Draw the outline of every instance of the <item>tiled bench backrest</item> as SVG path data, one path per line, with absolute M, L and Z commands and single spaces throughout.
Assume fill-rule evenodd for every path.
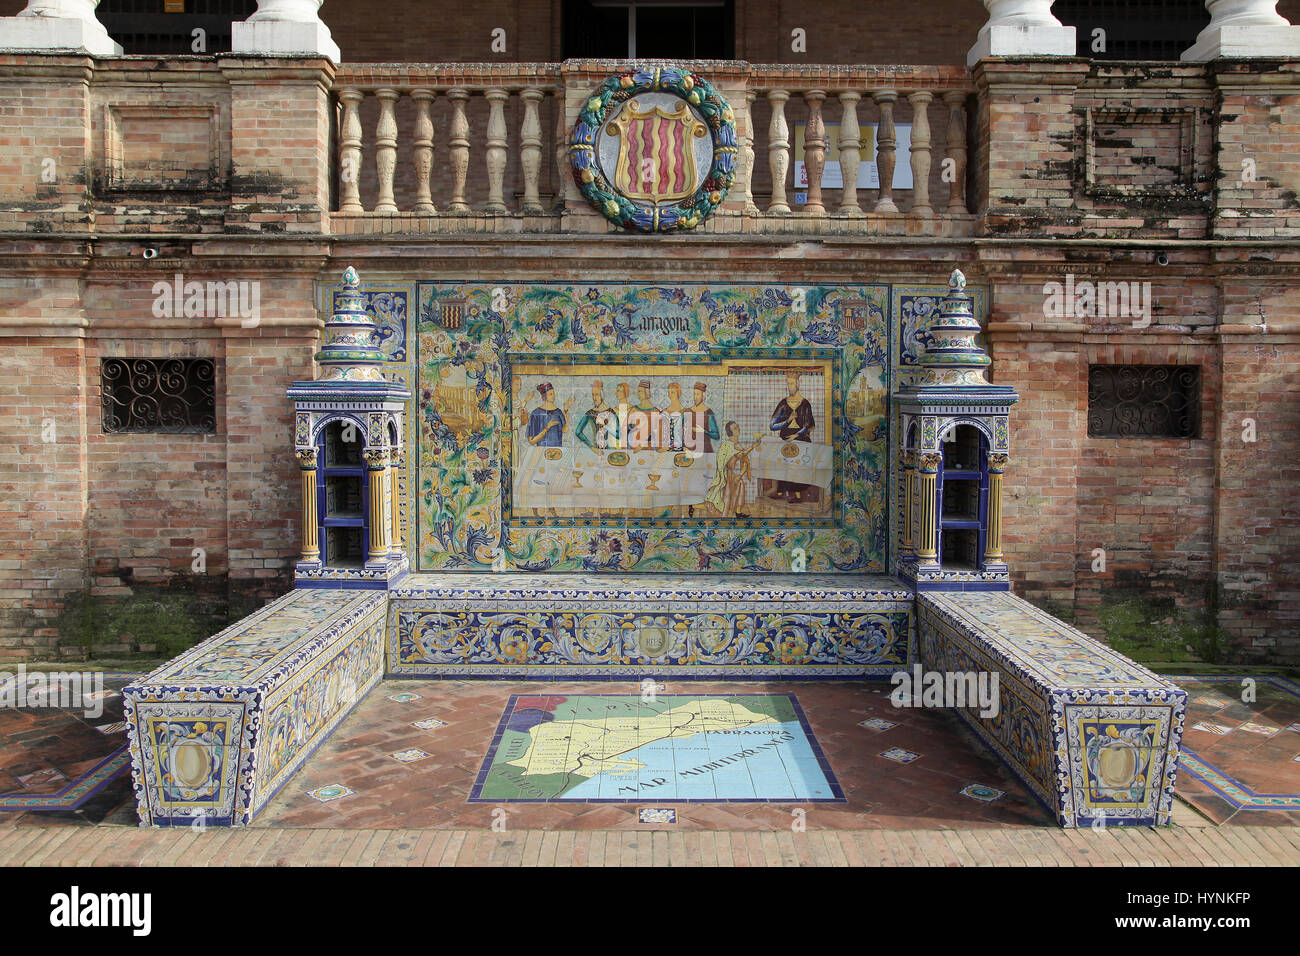
M 246 825 L 383 674 L 385 592 L 303 588 L 284 596 L 175 658 L 123 692 L 132 758 L 134 789 L 142 823 L 166 826 L 191 826 L 201 817 L 206 825 Z
M 1187 694 L 1170 682 L 1016 596 L 1003 592 L 924 593 L 918 596 L 919 651 L 924 667 L 937 671 L 999 675 L 998 713 L 985 719 L 975 707 L 958 708 L 959 715 L 1057 817 L 1063 826 L 1146 825 L 1169 822 Z
M 913 661 L 913 591 L 890 578 L 841 575 L 686 575 L 541 574 L 501 576 L 447 573 L 414 575 L 391 591 L 387 667 L 389 676 L 539 678 L 729 677 L 743 679 L 844 678 L 889 674 Z

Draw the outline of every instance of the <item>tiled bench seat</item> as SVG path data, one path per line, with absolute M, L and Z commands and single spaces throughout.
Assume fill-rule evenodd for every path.
M 891 578 L 866 575 L 680 575 L 510 574 L 437 573 L 412 575 L 390 591 L 387 669 L 389 676 L 572 678 L 716 677 L 767 678 L 847 677 L 890 674 L 912 662 L 914 591 Z
M 388 596 L 383 592 L 329 589 L 299 589 L 279 599 L 182 654 L 123 691 L 133 770 L 133 783 L 142 825 L 177 826 L 247 824 L 382 676 L 384 612 Z
M 1065 826 L 1148 825 L 1169 823 L 1186 703 L 1184 690 L 1008 592 L 929 593 L 918 595 L 919 652 L 924 668 L 939 672 L 996 673 L 1000 681 L 997 715 L 983 719 L 977 707 L 956 708 L 961 719 L 998 755 Z

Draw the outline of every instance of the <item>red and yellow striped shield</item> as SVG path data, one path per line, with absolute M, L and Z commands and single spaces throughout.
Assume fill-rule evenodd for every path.
M 653 203 L 678 201 L 691 195 L 698 186 L 692 137 L 705 137 L 709 131 L 682 100 L 672 112 L 655 105 L 642 111 L 633 99 L 616 118 L 608 124 L 607 130 L 621 139 L 614 179 L 615 187 L 629 198 Z

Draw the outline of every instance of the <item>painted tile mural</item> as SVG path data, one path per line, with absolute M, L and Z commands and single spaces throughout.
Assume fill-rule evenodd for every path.
M 697 284 L 649 287 L 604 283 L 562 285 L 419 282 L 415 336 L 416 559 L 419 570 L 631 571 L 789 571 L 801 552 L 807 571 L 885 571 L 888 520 L 885 489 L 890 345 L 887 286 L 785 286 Z

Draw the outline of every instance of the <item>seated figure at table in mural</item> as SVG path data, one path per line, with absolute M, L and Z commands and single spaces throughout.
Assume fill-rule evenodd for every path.
M 694 404 L 682 414 L 683 430 L 683 445 L 688 452 L 711 454 L 714 450 L 713 442 L 720 437 L 716 418 L 713 412 L 705 403 L 705 394 L 708 387 L 703 383 L 697 382 L 694 386 Z
M 603 382 L 599 379 L 594 379 L 591 384 L 592 406 L 584 415 L 574 432 L 575 437 L 590 448 L 601 450 L 619 446 L 616 438 L 618 431 L 618 416 L 614 409 L 606 404 L 603 397 Z
M 650 399 L 650 380 L 641 380 L 638 384 L 638 403 L 628 411 L 626 445 L 630 450 L 653 449 L 658 443 L 657 427 L 659 418 L 659 410 Z
M 554 403 L 555 392 L 551 383 L 544 383 L 536 388 L 543 398 L 541 404 L 530 413 L 527 422 L 527 439 L 530 444 L 542 447 L 561 447 L 563 443 L 563 430 L 567 422 L 567 414 Z
M 811 442 L 815 421 L 811 404 L 800 392 L 798 373 L 790 372 L 786 375 L 788 395 L 777 404 L 770 423 L 770 430 L 778 433 L 780 438 L 787 441 Z M 769 494 L 770 498 L 795 503 L 819 500 L 819 488 L 796 482 L 777 481 L 773 492 Z
M 668 385 L 669 404 L 661 412 L 659 418 L 660 423 L 657 447 L 680 452 L 683 448 L 683 416 L 685 409 L 680 400 L 681 392 L 680 384 L 673 382 Z
M 757 436 L 753 442 L 742 446 L 740 442 L 740 430 L 737 422 L 729 421 L 726 425 L 726 438 L 719 443 L 716 452 L 716 471 L 705 498 L 722 517 L 749 517 L 739 510 L 745 503 L 745 488 L 751 477 L 751 469 L 748 454 L 761 442 L 761 436 Z

